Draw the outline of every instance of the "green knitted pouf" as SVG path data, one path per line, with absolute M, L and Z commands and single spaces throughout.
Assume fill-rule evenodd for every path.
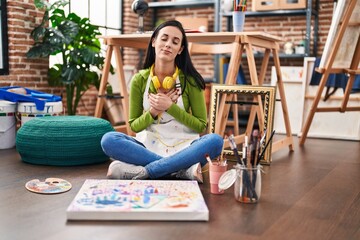
M 35 118 L 25 123 L 18 131 L 16 137 L 16 147 L 23 161 L 34 164 L 64 166 L 81 165 L 98 163 L 106 161 L 109 159 L 103 152 L 100 143 L 102 136 L 106 133 L 114 130 L 110 123 L 103 119 L 85 116 L 50 116 Z

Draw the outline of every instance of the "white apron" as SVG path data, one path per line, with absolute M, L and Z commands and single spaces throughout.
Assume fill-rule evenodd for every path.
M 185 148 L 190 145 L 193 140 L 199 138 L 199 134 L 177 121 L 176 119 L 166 112 L 162 112 L 160 119 L 155 120 L 154 123 L 149 126 L 144 130 L 136 134 L 136 139 L 144 144 L 146 148 L 155 153 L 159 155 L 164 157 L 172 155 Z M 143 105 L 144 111 L 148 111 L 150 107 L 148 99 L 148 93 L 151 81 L 151 77 L 149 75 L 143 98 Z M 184 108 L 182 97 L 182 95 L 177 99 L 177 104 L 180 108 Z M 179 78 L 177 76 L 176 84 L 180 84 Z

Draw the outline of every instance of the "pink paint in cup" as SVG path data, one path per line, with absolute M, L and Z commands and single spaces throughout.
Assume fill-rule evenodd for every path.
M 227 171 L 227 164 L 221 165 L 219 163 L 215 162 L 216 163 L 209 164 L 209 172 L 210 188 L 210 192 L 213 194 L 223 194 L 224 192 L 224 190 L 220 190 L 218 186 L 219 180 L 223 173 Z

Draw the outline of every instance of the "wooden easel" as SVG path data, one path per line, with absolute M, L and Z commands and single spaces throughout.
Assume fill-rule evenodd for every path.
M 285 94 L 285 90 L 283 84 L 280 66 L 279 54 L 278 53 L 279 47 L 277 43 L 271 44 L 266 44 L 262 46 L 265 49 L 260 72 L 258 77 L 253 50 L 254 42 L 251 38 L 243 37 L 240 42 L 241 43 L 234 46 L 232 57 L 230 60 L 230 66 L 239 66 L 241 62 L 241 56 L 244 50 L 245 51 L 249 68 L 250 77 L 252 86 L 262 86 L 265 78 L 267 66 L 268 65 L 271 52 L 273 56 L 277 79 L 277 86 L 280 95 L 286 133 L 286 137 L 272 142 L 272 152 L 275 152 L 284 147 L 288 147 L 289 151 L 293 151 L 293 141 Z M 222 120 L 216 122 L 215 132 L 221 135 L 223 135 L 228 122 L 228 118 L 230 107 L 226 102 L 229 101 L 233 101 L 232 96 L 228 96 L 221 99 L 219 105 L 218 114 Z M 264 123 L 263 122 L 264 117 L 263 112 L 262 105 L 260 104 L 256 106 L 252 105 L 246 129 L 246 133 L 251 133 L 253 128 L 256 116 L 258 116 L 260 130 L 263 130 Z M 235 84 L 237 72 L 234 71 L 227 75 L 226 82 L 227 85 L 231 85 Z M 245 134 L 241 134 L 234 137 L 237 144 L 245 142 Z M 259 96 L 252 101 L 261 102 L 261 97 Z M 229 147 L 228 141 L 225 141 L 224 147 Z M 235 121 L 238 119 L 235 116 Z
M 355 49 L 350 61 L 349 66 L 336 67 L 334 64 L 346 31 L 350 27 L 360 27 L 360 22 L 352 23 L 350 20 L 353 12 L 358 11 L 360 7 L 360 3 L 357 3 L 358 0 L 351 0 L 345 1 L 337 6 L 336 13 L 340 19 L 339 23 L 336 27 L 337 29 L 334 42 L 331 46 L 328 60 L 325 52 L 325 59 L 321 59 L 326 61 L 324 67 L 320 67 L 317 71 L 323 74 L 322 75 L 316 95 L 311 107 L 309 114 L 303 127 L 299 144 L 302 145 L 304 144 L 314 116 L 316 112 L 339 112 L 343 113 L 347 111 L 360 111 L 360 106 L 355 106 L 351 107 L 347 106 L 349 99 L 349 95 L 351 92 L 356 74 L 360 74 L 359 64 L 360 58 L 360 33 L 351 41 L 355 44 Z M 330 73 L 343 73 L 348 74 L 349 77 L 342 101 L 341 106 L 339 107 L 318 107 L 320 99 Z M 329 35 L 332 34 L 330 29 Z M 343 12 L 341 7 L 344 7 Z

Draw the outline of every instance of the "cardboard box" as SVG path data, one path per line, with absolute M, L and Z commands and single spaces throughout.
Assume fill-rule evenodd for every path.
M 275 10 L 279 10 L 280 3 L 279 0 L 254 0 L 252 4 L 252 11 L 264 11 Z
M 185 30 L 198 30 L 202 32 L 208 32 L 208 19 L 206 18 L 202 18 L 184 17 L 176 17 L 175 19 L 180 22 L 181 22 Z
M 279 8 L 282 9 L 301 9 L 306 8 L 306 0 L 280 0 L 280 4 Z

